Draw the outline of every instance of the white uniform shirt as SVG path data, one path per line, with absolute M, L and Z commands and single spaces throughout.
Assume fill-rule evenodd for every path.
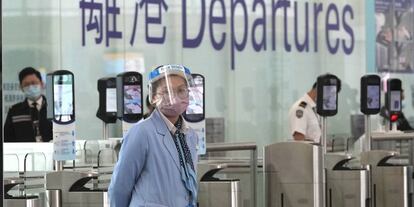
M 37 104 L 36 107 L 39 112 L 41 108 L 43 103 L 43 98 L 41 95 L 40 98 L 39 97 L 36 101 Z M 33 107 L 33 103 L 35 102 L 29 99 L 27 99 L 28 103 L 29 106 L 32 107 Z
M 307 93 L 304 96 L 294 103 L 289 112 L 290 132 L 292 136 L 296 132 L 303 134 L 307 140 L 312 140 L 316 143 L 320 143 L 321 132 L 321 128 L 319 122 L 319 117 L 316 112 L 316 104 Z

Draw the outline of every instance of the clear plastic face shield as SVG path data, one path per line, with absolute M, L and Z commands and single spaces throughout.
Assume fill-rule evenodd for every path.
M 149 84 L 149 96 L 151 104 L 155 105 L 164 115 L 169 116 L 177 116 L 182 114 L 186 110 L 188 106 L 190 101 L 195 101 L 201 98 L 191 89 L 194 85 L 190 70 L 180 65 L 165 65 L 159 67 L 155 69 L 150 73 Z

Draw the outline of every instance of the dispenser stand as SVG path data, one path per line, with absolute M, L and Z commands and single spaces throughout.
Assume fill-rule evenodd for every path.
M 323 181 L 322 188 L 322 207 L 326 207 L 327 205 L 327 186 L 326 177 L 326 166 L 325 161 L 326 163 L 327 145 L 327 117 L 323 116 L 322 119 L 321 129 L 322 133 L 321 138 L 321 142 L 323 154 L 322 165 L 322 183 Z
M 371 138 L 371 120 L 370 115 L 366 115 L 364 116 L 365 126 L 365 136 L 364 138 L 362 151 L 365 152 L 370 151 L 372 149 Z
M 103 138 L 104 140 L 108 140 L 109 136 L 109 124 L 108 124 L 104 122 L 103 123 Z
M 321 129 L 322 133 L 321 138 L 321 143 L 323 150 L 323 151 L 324 156 L 327 152 L 327 129 L 326 124 L 327 126 L 327 117 L 322 117 L 322 122 Z

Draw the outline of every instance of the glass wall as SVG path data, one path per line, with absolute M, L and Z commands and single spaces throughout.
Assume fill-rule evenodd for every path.
M 23 98 L 19 88 L 17 74 L 23 67 L 30 66 L 37 68 L 44 74 L 54 70 L 63 69 L 72 71 L 75 75 L 77 139 L 100 139 L 102 135 L 102 122 L 95 116 L 98 106 L 97 80 L 102 77 L 115 75 L 124 71 L 139 71 L 146 77 L 151 69 L 158 65 L 170 63 L 184 64 L 194 72 L 202 74 L 206 77 L 206 118 L 221 117 L 225 120 L 225 142 L 256 141 L 260 147 L 266 144 L 289 139 L 288 111 L 292 104 L 309 90 L 318 75 L 328 72 L 335 74 L 342 79 L 343 85 L 340 95 L 339 114 L 328 121 L 329 134 L 351 134 L 350 114 L 359 114 L 359 78 L 366 73 L 367 38 L 365 0 L 298 1 L 206 0 L 158 1 L 98 0 L 59 1 L 51 0 L 3 0 L 3 80 L 4 120 L 9 107 Z M 412 113 L 412 74 L 404 75 L 408 114 Z M 111 137 L 121 137 L 120 123 L 111 128 Z

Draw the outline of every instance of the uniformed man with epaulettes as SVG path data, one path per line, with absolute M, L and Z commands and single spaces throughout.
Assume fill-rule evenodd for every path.
M 316 82 L 310 91 L 309 91 L 302 97 L 298 101 L 294 103 L 290 109 L 289 113 L 290 133 L 295 141 L 311 141 L 315 143 L 320 143 L 321 131 L 319 116 L 316 111 L 317 86 Z

